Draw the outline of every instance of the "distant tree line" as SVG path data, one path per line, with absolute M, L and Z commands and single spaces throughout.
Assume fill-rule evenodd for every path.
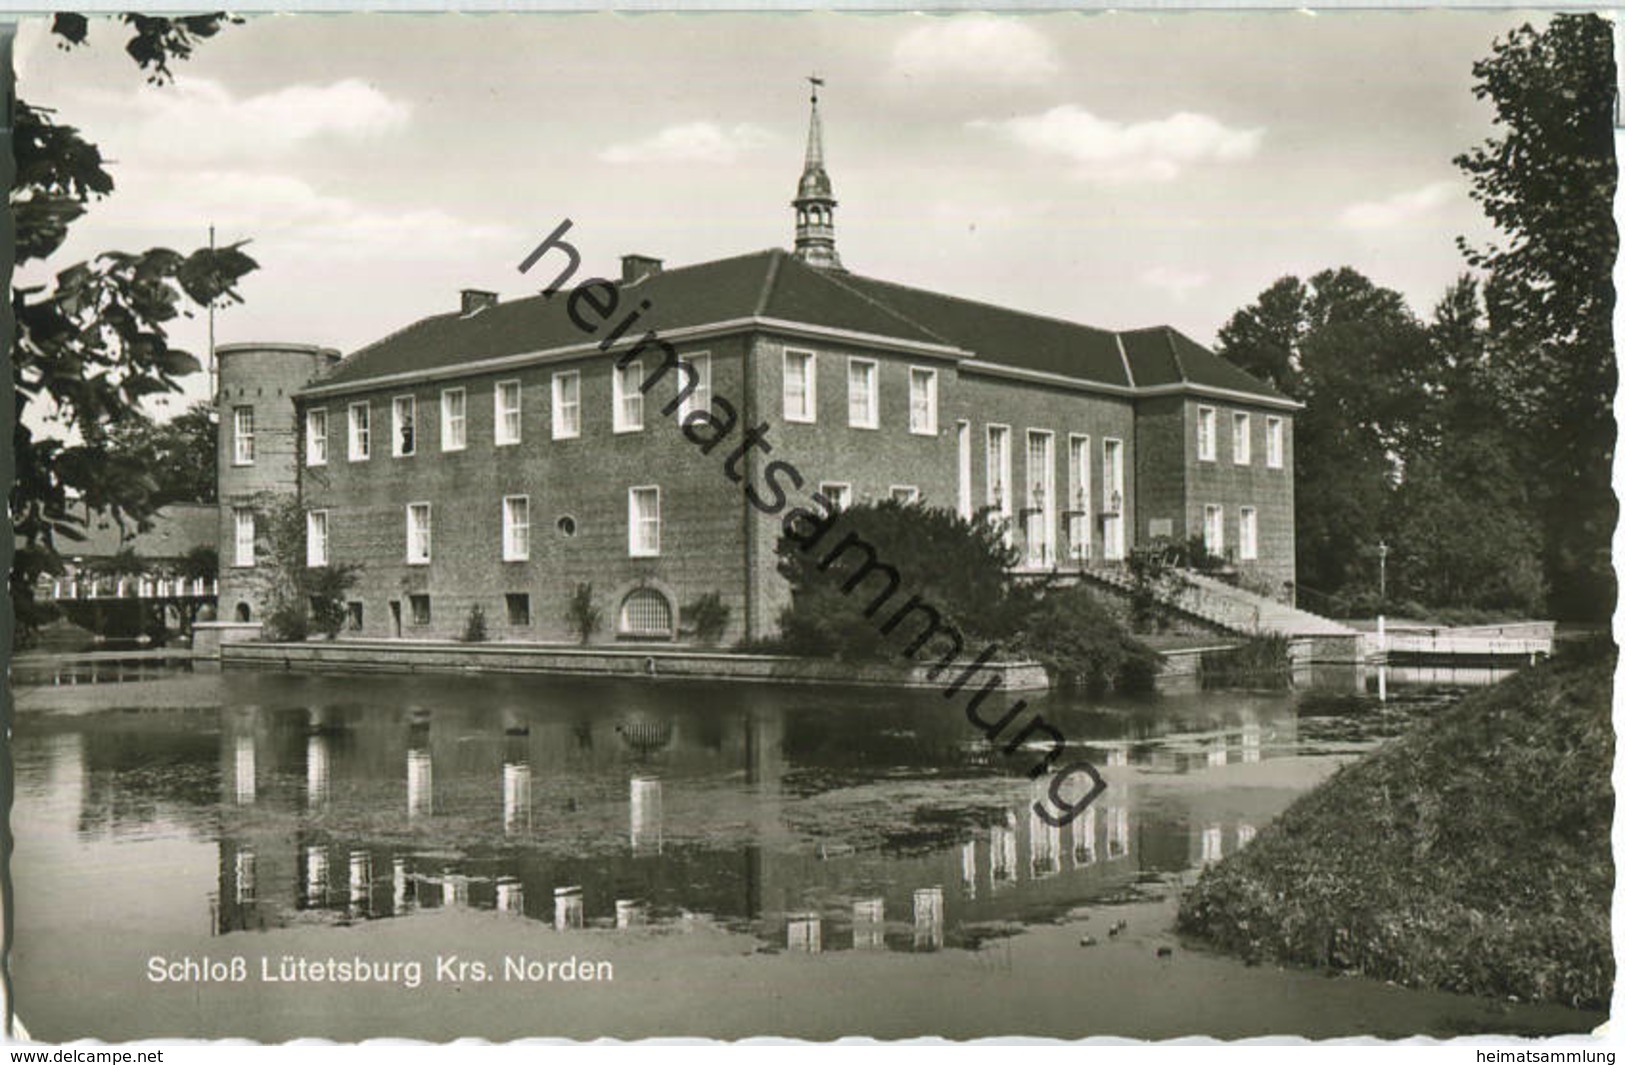
M 1471 269 L 1445 292 L 1424 322 L 1397 293 L 1346 267 L 1276 281 L 1221 328 L 1218 348 L 1227 358 L 1306 404 L 1296 420 L 1297 574 L 1304 606 L 1361 613 L 1378 605 L 1381 544 L 1387 544 L 1387 600 L 1430 608 L 1474 608 L 1596 620 L 1611 616 L 1616 593 L 1609 546 L 1618 510 L 1610 482 L 1615 437 L 1612 404 L 1617 378 L 1611 323 L 1615 296 L 1610 276 L 1619 241 L 1611 210 L 1617 179 L 1612 140 L 1615 70 L 1610 24 L 1595 15 L 1558 15 L 1541 31 L 1526 25 L 1495 44 L 1492 55 L 1474 65 L 1475 94 L 1494 103 L 1498 136 L 1456 158 L 1501 242 L 1480 249 L 1458 240 Z

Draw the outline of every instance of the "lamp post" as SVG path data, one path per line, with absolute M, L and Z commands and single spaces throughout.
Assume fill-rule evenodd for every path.
M 1377 628 L 1380 652 L 1386 655 L 1387 649 L 1385 622 L 1386 580 L 1386 561 L 1389 549 L 1385 541 L 1379 541 L 1378 549 L 1379 563 L 1379 611 Z

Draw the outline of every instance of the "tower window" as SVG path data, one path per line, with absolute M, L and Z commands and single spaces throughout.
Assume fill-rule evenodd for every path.
M 238 466 L 253 465 L 255 456 L 254 425 L 254 410 L 252 406 L 241 406 L 233 408 L 233 464 Z
M 251 567 L 255 565 L 255 515 L 251 508 L 233 508 L 234 526 L 234 565 L 241 567 Z

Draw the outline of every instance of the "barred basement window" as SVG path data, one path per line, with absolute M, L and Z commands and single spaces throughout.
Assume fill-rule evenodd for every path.
M 530 626 L 530 598 L 528 594 L 522 593 L 509 593 L 505 595 L 508 623 L 513 626 Z
M 621 635 L 670 638 L 672 632 L 672 612 L 670 604 L 664 596 L 652 589 L 642 588 L 630 592 L 621 605 Z
M 349 630 L 358 632 L 363 630 L 364 610 L 362 601 L 351 601 L 346 604 L 346 613 Z
M 412 614 L 413 625 L 424 626 L 431 624 L 430 599 L 429 595 L 416 594 L 408 596 Z

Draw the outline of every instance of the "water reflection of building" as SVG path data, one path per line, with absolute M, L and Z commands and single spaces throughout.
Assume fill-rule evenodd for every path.
M 716 714 L 688 722 L 658 751 L 632 750 L 610 722 L 585 716 L 534 717 L 518 729 L 514 711 L 501 714 L 506 730 L 442 714 L 431 723 L 412 712 L 344 714 L 330 709 L 321 734 L 310 734 L 307 715 L 265 711 L 243 717 L 226 730 L 220 800 L 224 809 L 244 811 L 222 822 L 218 931 L 283 924 L 299 909 L 329 913 L 336 919 L 385 919 L 424 909 L 469 907 L 522 916 L 557 929 L 628 929 L 690 912 L 746 923 L 788 944 L 792 919 L 804 949 L 936 949 L 956 942 L 957 927 L 1007 923 L 1124 886 L 1144 868 L 1182 868 L 1202 861 L 1200 835 L 1192 853 L 1140 849 L 1134 785 L 1115 776 L 1107 794 L 1069 825 L 1051 826 L 1032 812 L 1033 788 L 1025 779 L 1010 780 L 1010 804 L 985 827 L 901 854 L 829 838 L 811 850 L 762 841 L 794 838 L 784 828 L 786 744 L 776 714 Z M 675 843 L 668 805 L 696 780 L 709 787 L 742 770 L 750 822 L 718 813 L 728 831 L 710 843 L 688 818 L 709 814 L 715 803 L 687 803 Z M 587 852 L 566 842 L 620 818 L 627 833 Z M 257 782 L 251 816 L 237 801 L 241 766 L 253 761 Z M 1240 725 L 1214 738 L 1244 752 L 1250 730 Z M 333 831 L 328 826 L 366 824 L 366 829 Z

